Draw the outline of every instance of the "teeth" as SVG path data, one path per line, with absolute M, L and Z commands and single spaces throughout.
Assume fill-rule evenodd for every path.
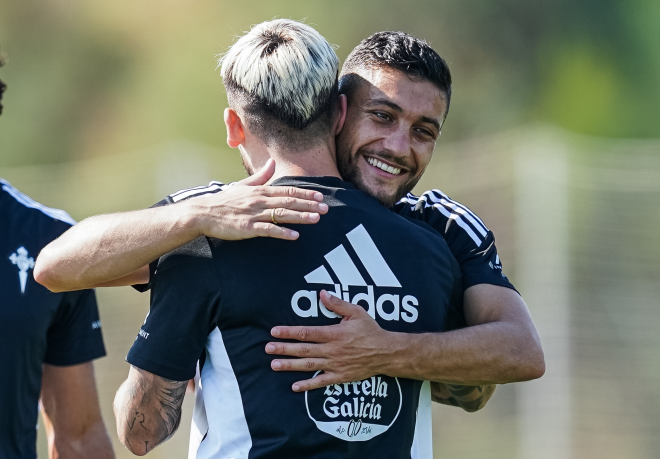
M 368 163 L 385 171 L 394 175 L 398 175 L 401 173 L 401 169 L 390 166 L 389 166 L 374 158 L 368 157 L 370 158 L 367 158 Z

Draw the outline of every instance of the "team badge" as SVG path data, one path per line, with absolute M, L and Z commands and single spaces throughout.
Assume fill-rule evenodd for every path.
M 397 378 L 383 375 L 379 375 L 360 381 L 332 385 L 311 391 L 305 392 L 305 401 L 309 417 L 313 420 L 319 430 L 345 441 L 367 441 L 387 431 L 397 419 L 400 413 L 402 404 L 402 394 L 401 387 Z
M 26 284 L 28 275 L 28 270 L 34 268 L 34 260 L 32 257 L 28 257 L 28 251 L 22 246 L 17 249 L 16 253 L 10 255 L 9 259 L 12 263 L 18 267 L 19 271 L 19 277 L 21 289 L 21 293 L 25 293 Z

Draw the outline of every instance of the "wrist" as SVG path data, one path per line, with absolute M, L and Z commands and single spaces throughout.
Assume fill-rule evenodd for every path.
M 382 367 L 380 373 L 395 377 L 410 377 L 412 368 L 414 368 L 414 362 L 411 360 L 416 353 L 410 352 L 411 347 L 415 347 L 413 342 L 417 335 L 397 332 L 386 332 L 385 339 L 387 344 L 382 348 L 387 349 L 387 355 L 382 360 Z
M 208 228 L 207 216 L 208 214 L 202 206 L 194 199 L 185 201 L 174 207 L 179 207 L 178 212 L 178 219 L 179 226 L 186 234 L 190 235 L 191 240 L 207 234 Z

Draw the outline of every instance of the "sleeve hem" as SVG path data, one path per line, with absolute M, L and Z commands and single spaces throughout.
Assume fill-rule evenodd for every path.
M 464 278 L 463 287 L 463 291 L 464 291 L 473 286 L 481 284 L 495 285 L 511 289 L 520 295 L 517 289 L 509 282 L 503 279 L 502 280 L 488 279 L 480 279 L 468 280 Z
M 143 358 L 130 351 L 125 360 L 130 364 L 136 367 L 149 372 L 157 376 L 175 381 L 186 381 L 195 377 L 196 370 L 194 368 L 192 372 L 179 369 L 175 369 L 159 363 L 154 362 L 148 359 Z

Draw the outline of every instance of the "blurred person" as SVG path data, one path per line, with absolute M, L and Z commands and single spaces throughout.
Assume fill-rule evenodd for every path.
M 346 115 L 346 97 L 338 97 L 338 59 L 329 43 L 311 27 L 287 19 L 262 22 L 237 41 L 223 58 L 222 73 L 230 107 L 225 116 L 229 145 L 239 148 L 247 169 L 267 155 L 278 164 L 271 185 L 300 187 L 322 193 L 329 210 L 317 224 L 299 226 L 299 236 L 295 244 L 267 237 L 233 241 L 201 237 L 161 257 L 154 275 L 150 311 L 128 355 L 130 374 L 115 396 L 115 408 L 119 438 L 134 453 L 142 456 L 173 434 L 178 425 L 187 381 L 194 376 L 200 355 L 201 390 L 194 414 L 197 449 L 195 457 L 257 458 L 312 457 L 360 458 L 369 457 L 410 458 L 416 432 L 417 408 L 424 376 L 414 380 L 410 367 L 395 375 L 365 371 L 350 384 L 337 384 L 306 393 L 289 390 L 299 376 L 311 376 L 310 367 L 294 373 L 272 373 L 269 354 L 263 353 L 273 326 L 282 323 L 299 327 L 335 324 L 350 313 L 355 319 L 367 321 L 372 331 L 383 330 L 391 341 L 405 347 L 418 334 L 443 331 L 451 308 L 457 308 L 462 298 L 461 271 L 442 237 L 424 224 L 393 214 L 373 197 L 342 180 L 336 165 L 335 136 L 341 129 Z M 336 284 L 336 295 L 360 292 L 370 304 L 369 310 L 337 307 L 323 288 Z M 429 82 L 426 89 L 435 96 L 425 108 L 437 125 L 446 111 L 440 90 Z M 397 353 L 389 353 L 380 366 L 387 369 L 386 359 L 397 360 Z
M 34 259 L 43 247 L 69 229 L 75 222 L 66 212 L 44 206 L 22 193 L 0 177 L 0 279 L 1 302 L 0 307 L 0 404 L 0 459 L 32 459 L 36 457 L 36 445 L 38 414 L 40 404 L 48 440 L 49 457 L 112 459 L 114 455 L 100 411 L 92 361 L 105 355 L 98 310 L 93 289 L 64 293 L 52 293 L 33 280 Z M 0 114 L 2 110 L 1 97 L 7 86 L 0 80 Z
M 461 266 L 465 296 L 464 312 L 455 323 L 468 328 L 437 334 L 427 343 L 419 342 L 409 355 L 427 354 L 437 370 L 433 379 L 455 384 L 432 383 L 434 400 L 473 411 L 483 407 L 494 387 L 480 383 L 505 383 L 537 378 L 543 373 L 543 355 L 535 328 L 523 301 L 503 274 L 493 235 L 475 214 L 437 190 L 428 191 L 419 197 L 408 194 L 428 164 L 448 108 L 451 90 L 449 73 L 446 69 L 446 84 L 439 97 L 446 102 L 445 112 L 435 127 L 416 105 L 421 98 L 398 88 L 400 84 L 422 89 L 422 102 L 428 99 L 429 68 L 427 60 L 435 61 L 437 54 L 423 41 L 399 32 L 381 32 L 363 41 L 349 57 L 342 71 L 340 90 L 348 97 L 347 122 L 337 138 L 340 171 L 364 191 L 377 196 L 386 204 L 398 201 L 391 210 L 428 222 L 446 241 Z M 109 283 L 117 285 L 148 282 L 156 264 L 140 267 L 199 235 L 229 239 L 259 236 L 266 232 L 290 239 L 297 236 L 268 222 L 272 219 L 282 223 L 314 223 L 325 211 L 316 203 L 300 203 L 300 208 L 312 212 L 310 216 L 298 215 L 283 208 L 273 208 L 272 187 L 250 187 L 213 183 L 206 187 L 182 191 L 166 198 L 159 205 L 178 203 L 172 207 L 93 217 L 82 222 L 48 248 L 37 262 L 38 278 L 55 291 Z M 308 339 L 323 336 L 320 344 L 297 346 L 271 343 L 266 352 L 308 356 L 299 363 L 325 370 L 325 376 L 297 382 L 293 390 L 305 390 L 332 382 L 347 382 L 355 379 L 355 369 L 376 368 L 383 357 L 369 352 L 367 340 L 377 336 L 381 349 L 388 349 L 386 335 L 375 333 L 368 337 L 362 328 L 368 321 L 350 320 L 323 330 L 306 328 Z M 263 185 L 273 172 L 275 163 L 267 162 L 263 169 L 247 179 Z M 278 327 L 272 331 L 280 338 L 298 338 L 298 330 Z M 265 154 L 245 163 L 251 174 L 265 162 L 269 155 Z M 271 364 L 281 370 L 293 369 L 294 360 L 276 360 Z

